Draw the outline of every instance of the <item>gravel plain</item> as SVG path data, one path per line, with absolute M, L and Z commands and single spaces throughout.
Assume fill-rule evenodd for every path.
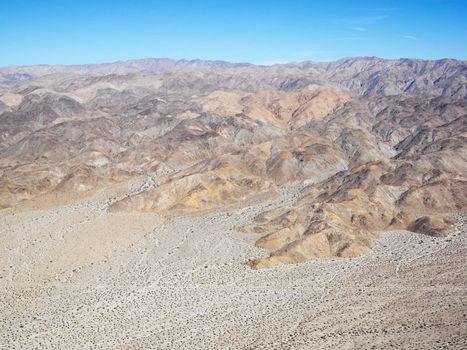
M 445 238 L 436 238 L 402 231 L 381 233 L 381 238 L 369 254 L 356 258 L 329 258 L 253 271 L 243 262 L 268 254 L 252 244 L 256 238 L 250 234 L 237 232 L 235 228 L 248 223 L 261 212 L 280 206 L 290 205 L 300 196 L 300 188 L 283 189 L 279 198 L 242 208 L 213 213 L 164 219 L 153 214 L 143 213 L 116 214 L 106 212 L 111 201 L 88 200 L 77 204 L 25 213 L 5 212 L 1 214 L 0 325 L 0 349 L 407 349 L 467 349 L 467 247 L 466 216 L 461 213 L 454 214 L 459 225 Z M 142 187 L 136 186 L 131 194 L 156 185 L 157 179 L 149 177 Z M 93 254 L 91 259 L 84 248 L 92 237 Z M 55 246 L 54 255 L 60 252 L 61 260 L 50 256 L 50 245 Z M 75 235 L 72 244 L 65 244 L 67 235 Z M 75 225 L 87 225 L 80 231 Z M 49 239 L 39 240 L 47 232 Z

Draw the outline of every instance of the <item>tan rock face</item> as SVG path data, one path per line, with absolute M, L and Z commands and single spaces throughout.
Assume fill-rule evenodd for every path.
M 187 212 L 211 210 L 234 204 L 247 202 L 262 194 L 274 195 L 275 191 L 275 186 L 260 174 L 255 174 L 253 170 L 245 167 L 245 163 L 239 157 L 231 156 L 223 156 L 186 169 L 167 178 L 165 183 L 154 189 L 126 199 L 115 204 L 112 209 L 116 211 L 126 210 L 166 212 Z
M 16 94 L 7 92 L 1 95 L 0 97 L 0 101 L 4 103 L 5 105 L 9 107 L 13 107 L 18 106 L 21 102 L 23 98 L 23 96 L 19 94 Z
M 274 91 L 262 91 L 251 94 L 242 94 L 217 91 L 199 99 L 199 102 L 204 111 L 214 113 L 223 116 L 230 116 L 238 114 L 244 114 L 254 120 L 272 124 L 284 130 L 291 130 L 299 128 L 311 121 L 321 119 L 338 109 L 346 102 L 350 100 L 350 96 L 339 89 L 329 87 L 309 86 L 306 88 L 290 92 Z

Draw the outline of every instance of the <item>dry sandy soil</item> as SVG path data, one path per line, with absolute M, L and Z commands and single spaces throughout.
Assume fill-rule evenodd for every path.
M 284 187 L 279 198 L 250 206 L 221 212 L 165 219 L 152 213 L 108 213 L 107 208 L 110 203 L 102 193 L 92 199 L 64 206 L 33 211 L 3 210 L 0 217 L 1 240 L 0 245 L 0 349 L 389 349 L 465 349 L 467 336 L 467 239 L 465 215 L 457 214 L 458 226 L 445 238 L 435 238 L 403 231 L 382 232 L 376 246 L 366 255 L 355 258 L 321 258 L 297 264 L 283 265 L 269 269 L 254 270 L 243 264 L 246 260 L 269 255 L 252 244 L 258 237 L 235 231 L 236 227 L 250 223 L 258 213 L 280 206 L 293 205 L 301 189 Z M 148 177 L 144 188 L 157 185 L 157 179 Z M 134 184 L 130 193 L 141 191 L 140 185 Z

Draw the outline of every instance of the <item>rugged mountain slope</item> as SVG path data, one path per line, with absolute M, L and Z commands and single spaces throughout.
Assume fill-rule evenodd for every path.
M 2 188 L 21 188 L 18 198 L 28 197 L 54 190 L 55 186 L 70 178 L 70 169 L 83 166 L 88 166 L 90 184 L 84 183 L 78 188 L 89 189 L 98 182 L 92 180 L 93 172 L 97 178 L 108 176 L 115 180 L 121 172 L 135 175 L 159 169 L 180 169 L 228 153 L 232 154 L 232 164 L 241 162 L 249 151 L 248 146 L 267 142 L 278 137 L 285 136 L 289 130 L 333 112 L 349 99 L 347 95 L 336 89 L 314 87 L 310 89 L 286 93 L 266 92 L 235 96 L 246 106 L 231 113 L 223 113 L 209 107 L 212 103 L 227 106 L 224 96 L 228 93 L 215 92 L 205 97 L 194 97 L 156 96 L 153 90 L 134 87 L 135 93 L 122 95 L 121 91 L 96 91 L 96 96 L 80 103 L 76 91 L 82 91 L 82 87 L 66 92 L 58 92 L 43 88 L 33 90 L 25 95 L 16 107 L 0 115 L 2 123 L 2 142 L 0 152 L 3 164 Z M 19 164 L 27 166 L 26 171 L 31 172 L 49 167 L 50 171 L 45 178 L 36 175 L 25 182 L 28 173 L 23 173 Z M 3 196 L 4 206 L 15 202 L 11 196 Z M 276 150 L 269 156 L 277 158 L 266 161 L 280 163 Z M 277 173 L 269 163 L 268 172 Z M 251 164 L 245 164 L 244 169 L 251 169 Z M 231 172 L 238 167 L 232 165 Z
M 403 60 L 391 61 L 374 58 L 356 58 L 327 63 L 294 63 L 269 67 L 208 61 L 146 60 L 87 66 L 13 67 L 0 69 L 4 82 L 0 87 L 0 208 L 20 206 L 28 200 L 49 195 L 92 194 L 100 188 L 158 173 L 160 186 L 136 193 L 112 204 L 111 211 L 149 211 L 171 215 L 221 209 L 226 206 L 241 205 L 275 195 L 288 186 L 303 187 L 302 198 L 291 207 L 280 208 L 257 218 L 257 222 L 241 230 L 263 234 L 257 244 L 272 251 L 269 258 L 249 262 L 253 267 L 264 267 L 321 256 L 351 256 L 361 254 L 371 247 L 380 229 L 403 228 L 438 236 L 450 225 L 444 214 L 466 208 L 466 116 L 466 62 L 450 60 L 434 61 Z
M 238 94 L 226 92 L 216 91 L 204 97 L 199 100 L 203 110 L 217 114 L 221 116 L 230 116 L 240 114 L 245 114 L 251 119 L 263 121 L 265 123 L 270 123 L 286 131 L 298 128 L 315 119 L 320 119 L 333 112 L 350 99 L 348 95 L 337 89 L 333 88 L 326 88 L 310 85 L 303 89 L 295 90 L 291 92 L 273 91 L 263 91 L 252 94 Z
M 451 224 L 443 214 L 465 210 L 467 202 L 466 121 L 467 101 L 442 98 L 423 99 L 402 97 L 377 97 L 352 101 L 319 125 L 313 125 L 324 135 L 329 135 L 347 156 L 350 170 L 340 172 L 324 181 L 305 188 L 306 195 L 292 208 L 286 208 L 262 215 L 253 226 L 243 227 L 243 231 L 251 231 L 264 234 L 257 245 L 273 250 L 271 257 L 250 263 L 256 267 L 267 267 L 283 262 L 292 262 L 320 256 L 354 256 L 365 252 L 373 243 L 376 231 L 401 228 L 432 235 L 441 235 Z

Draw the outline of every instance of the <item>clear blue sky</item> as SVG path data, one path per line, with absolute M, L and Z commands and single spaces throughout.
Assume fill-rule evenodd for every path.
M 244 61 L 262 64 L 291 61 L 316 60 L 331 60 L 349 56 L 378 56 L 386 58 L 404 57 L 434 59 L 447 57 L 467 60 L 467 0 L 395 0 L 391 1 L 363 0 L 322 0 L 256 1 L 250 0 L 206 1 L 92 0 L 61 1 L 25 0 L 0 0 L 0 65 L 96 63 L 136 58 L 155 57 L 217 59 L 239 62 Z

